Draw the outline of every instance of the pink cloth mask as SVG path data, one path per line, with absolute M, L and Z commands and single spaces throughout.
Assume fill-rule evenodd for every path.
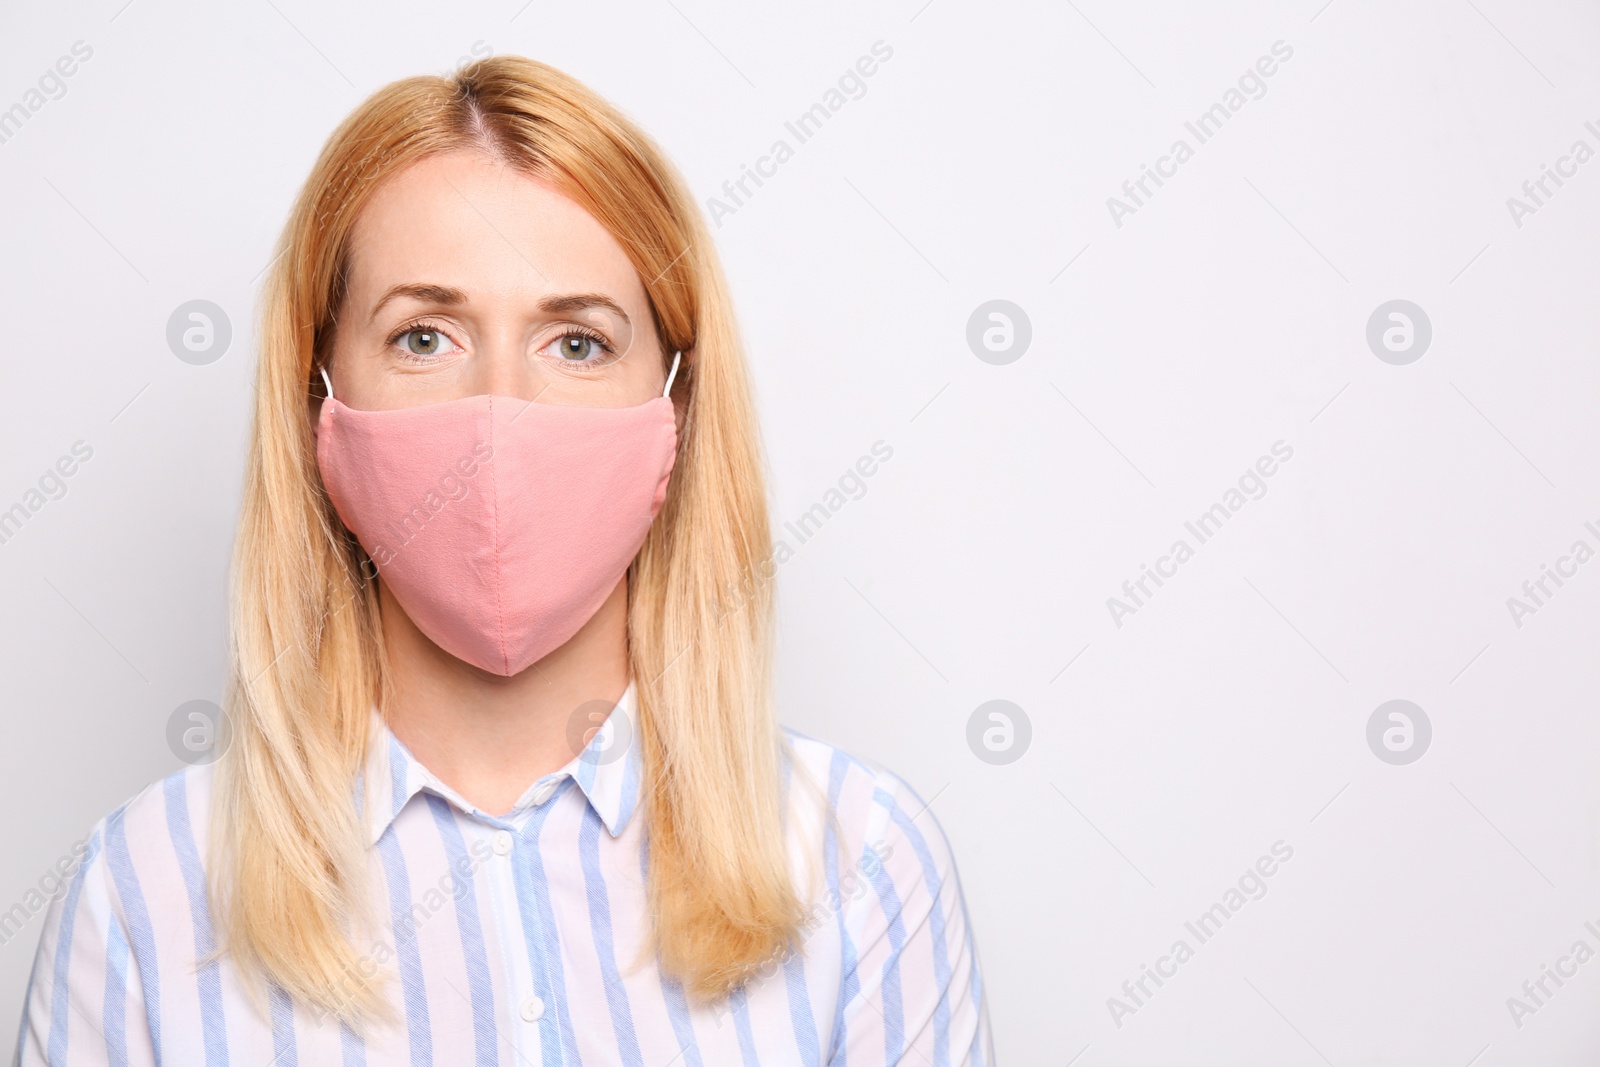
M 323 481 L 341 519 L 364 547 L 402 607 L 423 633 L 450 654 L 500 676 L 515 675 L 569 640 L 600 608 L 632 562 L 664 500 L 677 446 L 674 406 L 668 396 L 682 354 L 676 352 L 664 394 L 638 406 L 622 408 L 568 407 L 488 394 L 388 411 L 355 410 L 332 398 L 331 380 L 318 421 L 317 458 Z

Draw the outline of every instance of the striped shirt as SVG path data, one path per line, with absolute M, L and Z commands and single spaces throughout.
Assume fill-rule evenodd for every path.
M 783 769 L 785 833 L 797 886 L 809 901 L 801 952 L 771 964 L 723 1002 L 698 1006 L 652 957 L 632 967 L 646 931 L 647 838 L 641 817 L 638 745 L 612 743 L 637 720 L 632 685 L 588 747 L 563 768 L 534 781 L 510 813 L 494 817 L 474 807 L 418 763 L 378 715 L 358 797 L 369 830 L 376 910 L 388 920 L 382 940 L 358 947 L 364 963 L 387 972 L 397 1021 L 360 1035 L 269 987 L 265 1011 L 254 1007 L 229 959 L 197 965 L 216 945 L 205 885 L 204 853 L 212 778 L 210 766 L 189 767 L 145 789 L 94 826 L 77 870 L 48 907 L 25 1002 L 17 1055 L 20 1065 L 389 1065 L 636 1065 L 642 1067 L 741 1065 L 990 1065 L 994 1057 L 979 963 L 952 854 L 931 809 L 897 776 L 790 729 Z M 838 815 L 837 828 L 824 817 L 819 792 Z M 798 772 L 817 784 L 814 791 L 794 782 Z

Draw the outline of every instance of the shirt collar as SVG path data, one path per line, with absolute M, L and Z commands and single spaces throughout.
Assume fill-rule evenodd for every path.
M 568 776 L 574 780 L 613 838 L 623 833 L 638 804 L 642 763 L 638 744 L 636 687 L 631 680 L 623 695 L 583 750 L 559 770 L 544 775 L 530 785 L 509 813 L 484 813 L 436 777 L 398 740 L 375 705 L 370 712 L 373 718 L 368 756 L 355 784 L 355 803 L 367 826 L 369 844 L 375 845 L 406 804 L 418 793 L 425 791 L 438 795 L 463 812 L 497 823 L 518 822 L 529 810 L 550 799 Z

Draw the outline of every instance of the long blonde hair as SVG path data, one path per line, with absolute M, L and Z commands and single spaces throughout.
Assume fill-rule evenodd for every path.
M 233 567 L 228 707 L 235 739 L 220 764 L 212 823 L 212 899 L 223 952 L 248 976 L 269 978 L 296 1000 L 355 1025 L 390 1014 L 379 980 L 351 942 L 369 920 L 365 833 L 353 799 L 369 742 L 370 707 L 382 703 L 387 685 L 375 582 L 362 579 L 360 548 L 333 511 L 316 466 L 307 412 L 314 369 L 327 352 L 341 302 L 351 226 L 379 183 L 426 156 L 458 149 L 481 150 L 551 184 L 590 213 L 618 240 L 645 286 L 663 348 L 689 356 L 678 388 L 687 416 L 666 501 L 628 576 L 628 649 L 638 693 L 644 818 L 650 849 L 648 894 L 657 958 L 697 1001 L 722 997 L 794 943 L 803 914 L 784 848 L 779 783 L 782 738 L 769 702 L 771 540 L 755 422 L 746 371 L 721 270 L 697 206 L 657 147 L 622 114 L 563 72 L 519 56 L 481 59 L 450 76 L 400 79 L 370 96 L 330 137 L 292 209 L 263 296 L 253 433 Z

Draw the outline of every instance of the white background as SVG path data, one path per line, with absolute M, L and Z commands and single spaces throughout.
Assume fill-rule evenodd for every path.
M 880 439 L 894 455 L 781 571 L 781 711 L 787 723 L 891 767 L 918 787 L 955 846 L 1004 1064 L 1583 1064 L 1600 1058 L 1600 961 L 1590 961 L 1518 1026 L 1506 1002 L 1600 923 L 1600 734 L 1595 705 L 1600 562 L 1590 562 L 1517 627 L 1505 602 L 1600 520 L 1595 433 L 1598 161 L 1590 162 L 1518 227 L 1505 202 L 1600 122 L 1600 9 L 1575 2 L 1310 0 L 1303 3 L 806 3 L 779 13 L 714 0 L 352 5 L 256 0 L 230 5 L 112 0 L 85 5 L 9 5 L 0 27 L 0 108 L 10 107 L 79 39 L 94 55 L 0 150 L 6 388 L 0 394 L 0 509 L 12 505 L 80 438 L 95 454 L 0 552 L 5 743 L 0 749 L 0 910 L 11 906 L 103 813 L 179 764 L 166 745 L 167 718 L 185 701 L 222 695 L 226 571 L 246 449 L 257 280 L 293 196 L 327 134 L 365 95 L 395 77 L 450 68 L 476 46 L 548 60 L 590 83 L 658 137 L 703 202 L 760 156 L 878 40 L 894 54 L 717 232 L 754 364 L 778 520 L 797 518 Z M 1236 516 L 1119 628 L 1105 604 L 1280 439 L 1295 453 Z M 1280 39 L 1294 56 L 1120 228 L 1105 203 L 1158 156 Z M 1118 1026 L 1106 1001 L 1154 961 L 1280 839 L 1294 855 L 1163 987 Z M 196 297 L 219 303 L 235 326 L 228 354 L 206 367 L 180 362 L 164 340 L 172 309 Z M 1013 700 L 1032 721 L 1032 746 L 1013 764 L 982 763 L 967 746 L 968 717 L 990 699 Z M 1418 762 L 1392 767 L 1367 747 L 1368 716 L 1397 697 L 1424 708 L 1434 739 Z M 1367 317 L 1392 298 L 1424 308 L 1434 339 L 1419 361 L 1391 366 L 1367 348 Z M 1007 366 L 980 361 L 965 340 L 973 309 L 998 297 L 1026 310 L 1033 343 Z M 0 949 L 1 1038 L 14 1032 L 38 919 Z

